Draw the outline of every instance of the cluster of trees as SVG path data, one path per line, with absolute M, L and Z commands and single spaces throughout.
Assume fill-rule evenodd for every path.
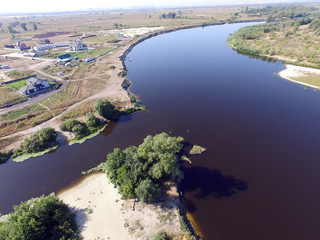
M 178 182 L 183 178 L 183 174 L 178 164 L 179 156 L 183 146 L 182 142 L 184 138 L 178 137 L 170 137 L 167 133 L 162 133 L 154 136 L 147 136 L 144 140 L 142 144 L 137 147 L 135 146 L 131 146 L 123 150 L 115 148 L 113 152 L 109 153 L 103 169 L 112 183 L 116 186 L 118 186 L 120 193 L 126 198 L 138 197 L 143 202 L 151 203 L 156 201 L 160 195 L 160 183 L 166 180 L 172 180 Z
M 55 143 L 56 145 L 56 135 L 57 137 L 56 131 L 52 128 L 45 128 L 35 133 L 28 138 L 20 145 L 19 149 L 15 150 L 14 153 L 13 157 L 15 157 L 23 154 L 34 153 L 40 152 L 45 150 L 50 147 L 52 147 Z
M 72 118 L 65 121 L 60 124 L 59 128 L 63 131 L 70 132 L 74 133 L 77 139 L 83 138 L 85 136 L 89 135 L 91 132 L 91 130 L 95 130 L 95 128 L 102 124 L 101 123 L 95 116 L 94 116 L 92 112 L 88 112 L 86 115 L 86 119 L 84 123 Z
M 317 20 L 308 18 L 297 18 L 297 19 L 281 21 L 277 22 L 270 22 L 263 24 L 249 26 L 241 28 L 233 34 L 228 38 L 228 42 L 233 48 L 242 53 L 253 55 L 262 55 L 260 54 L 269 55 L 282 54 L 281 49 L 275 47 L 272 43 L 265 39 L 265 33 L 269 34 L 269 38 L 272 39 L 276 32 L 284 33 L 284 37 L 288 37 L 295 34 L 299 29 L 300 25 L 306 25 L 312 23 L 314 20 L 314 28 L 317 29 Z M 263 38 L 262 43 L 259 47 L 250 43 L 251 40 L 260 40 Z
M 160 18 L 163 19 L 175 19 L 176 17 L 176 13 L 174 12 L 169 12 L 168 14 L 162 13 L 164 14 L 161 14 Z
M 9 33 L 13 34 L 18 33 L 20 32 L 15 29 L 15 28 L 19 26 L 25 31 L 28 31 L 28 29 L 27 25 L 29 24 L 31 27 L 31 29 L 36 30 L 38 29 L 37 24 L 36 22 L 32 22 L 30 21 L 29 23 L 25 22 L 20 23 L 19 21 L 15 21 L 10 23 L 9 23 L 7 27 Z M 2 25 L 1 23 L 0 28 Z
M 72 118 L 67 120 L 63 122 L 59 125 L 60 130 L 74 133 L 77 139 L 80 139 L 94 132 L 102 125 L 101 121 L 96 118 L 92 112 L 90 112 L 86 114 L 86 118 L 85 122 L 81 122 L 78 120 Z M 122 113 L 121 111 L 116 110 L 114 105 L 113 105 L 107 100 L 102 100 L 100 99 L 95 103 L 94 108 L 97 113 L 101 116 L 107 120 L 118 120 Z
M 267 19 L 267 21 L 273 21 L 285 19 L 291 19 L 305 17 L 310 16 L 313 12 L 317 11 L 317 8 L 311 6 L 295 5 L 284 5 L 282 6 L 269 6 L 261 8 L 250 8 L 246 7 L 242 12 L 249 15 L 254 16 L 265 16 Z
M 69 239 L 76 240 L 80 239 L 74 215 L 69 209 L 67 205 L 60 200 L 53 194 L 46 196 L 42 196 L 39 198 L 32 199 L 26 202 L 22 202 L 19 206 L 14 206 L 14 211 L 10 214 L 8 219 L 4 224 L 0 226 L 0 240 L 20 239 L 29 240 L 40 239 L 38 240 L 55 239 Z

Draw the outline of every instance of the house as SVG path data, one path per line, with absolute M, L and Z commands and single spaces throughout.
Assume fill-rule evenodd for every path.
M 69 49 L 70 47 L 70 51 L 76 51 L 87 50 L 87 49 L 86 45 L 83 44 L 81 39 L 80 38 L 75 41 L 72 41 L 70 44 Z
M 71 61 L 72 60 L 72 56 L 69 54 L 63 54 L 65 55 L 58 56 L 57 62 L 61 63 L 65 63 Z
M 32 77 L 27 81 L 27 85 L 19 89 L 18 92 L 24 95 L 30 96 L 31 95 L 35 95 L 43 92 L 51 87 L 51 85 L 46 78 L 38 78 Z

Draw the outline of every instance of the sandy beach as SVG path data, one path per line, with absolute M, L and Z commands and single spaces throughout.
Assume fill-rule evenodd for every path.
M 292 78 L 297 78 L 312 74 L 313 76 L 317 76 L 320 77 L 320 69 L 309 68 L 305 67 L 298 66 L 286 64 L 286 69 L 283 70 L 278 73 L 280 77 L 281 77 L 290 81 L 310 87 L 318 89 L 320 89 L 319 87 L 314 85 L 310 84 L 295 80 Z
M 75 211 L 77 223 L 81 232 L 82 239 L 117 239 L 121 240 L 134 239 L 148 239 L 155 233 L 161 230 L 165 230 L 168 233 L 183 237 L 183 234 L 180 229 L 178 210 L 178 206 L 179 202 L 177 194 L 173 194 L 174 200 L 170 198 L 170 206 L 165 206 L 165 203 L 157 205 L 144 204 L 140 202 L 135 204 L 135 211 L 132 210 L 133 200 L 121 200 L 121 196 L 118 191 L 108 180 L 104 173 L 100 173 L 91 175 L 78 185 L 59 194 L 58 197 L 70 206 Z

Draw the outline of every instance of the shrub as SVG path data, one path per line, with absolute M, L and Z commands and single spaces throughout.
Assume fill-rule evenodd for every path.
M 72 118 L 73 119 L 69 119 L 63 122 L 59 125 L 59 128 L 63 131 L 72 132 L 73 127 L 77 125 L 81 125 L 82 124 L 81 122 L 77 120 Z
M 151 239 L 154 240 L 169 240 L 170 238 L 167 234 L 167 233 L 163 231 L 159 231 L 159 232 L 153 235 Z

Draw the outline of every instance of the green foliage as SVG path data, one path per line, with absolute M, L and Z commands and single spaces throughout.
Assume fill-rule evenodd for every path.
M 11 157 L 12 153 L 13 152 L 5 153 L 0 152 L 0 164 L 4 163 Z
M 27 29 L 27 25 L 24 21 L 24 23 L 21 23 L 20 25 L 23 30 L 25 31 L 29 30 Z
M 73 239 L 80 239 L 77 233 L 77 227 L 74 214 L 69 210 L 68 206 L 61 201 L 53 194 L 46 196 L 42 196 L 39 198 L 32 199 L 26 202 L 22 202 L 19 206 L 14 206 L 14 212 L 10 213 L 8 220 L 0 227 L 0 240 L 22 239 L 27 240 L 33 240 L 37 239 L 39 240 L 58 239 L 62 240 Z
M 99 99 L 96 103 L 94 107 L 98 114 L 106 119 L 111 120 L 117 120 L 120 118 L 121 114 L 121 112 L 115 109 L 115 106 L 111 104 L 108 100 L 103 100 Z
M 142 202 L 147 203 L 151 203 L 156 201 L 160 195 L 160 189 L 159 185 L 153 183 L 151 179 L 145 179 L 147 180 L 143 180 L 135 190 L 136 195 Z
M 176 17 L 176 13 L 174 12 L 169 12 L 168 14 L 162 13 L 164 14 L 161 14 L 160 18 L 165 19 L 175 19 Z
M 146 201 L 150 202 L 155 201 L 159 193 L 158 190 L 158 186 L 153 184 L 165 180 L 174 180 L 178 182 L 182 179 L 183 175 L 178 164 L 178 155 L 181 151 L 183 146 L 182 144 L 183 138 L 179 137 L 170 137 L 167 133 L 163 133 L 153 136 L 147 136 L 139 147 L 131 146 L 123 150 L 115 148 L 113 152 L 108 154 L 104 169 L 111 182 L 117 186 L 124 197 L 128 198 L 137 196 L 142 201 Z M 144 190 L 149 189 L 154 197 L 147 196 Z
M 169 240 L 170 238 L 167 234 L 167 233 L 163 231 L 159 231 L 159 232 L 153 235 L 151 239 L 154 240 Z
M 35 153 L 43 151 L 48 148 L 54 146 L 52 145 L 56 143 L 56 135 L 57 137 L 56 131 L 52 128 L 45 128 L 35 133 L 28 138 L 20 145 L 19 149 L 15 150 L 14 153 L 13 157 L 16 157 L 23 154 L 28 153 Z
M 89 127 L 95 127 L 99 124 L 98 119 L 94 116 L 92 112 L 88 112 L 86 115 L 86 125 Z
M 71 132 L 74 133 L 77 138 L 79 138 L 86 134 L 88 131 L 87 126 L 83 123 L 75 119 L 71 118 L 63 122 L 59 125 L 59 128 L 63 131 Z

